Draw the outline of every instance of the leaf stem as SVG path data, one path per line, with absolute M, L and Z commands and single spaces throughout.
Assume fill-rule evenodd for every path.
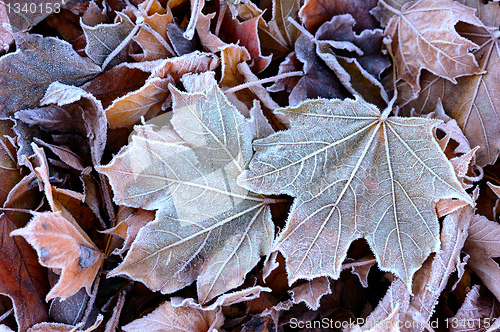
M 224 91 L 225 94 L 233 93 L 240 90 L 254 86 L 266 83 L 275 82 L 276 80 L 288 77 L 297 76 L 303 76 L 305 72 L 301 71 L 292 71 L 294 72 L 289 72 L 278 75 L 264 79 L 249 82 L 235 86 L 229 89 Z
M 287 20 L 296 28 L 302 33 L 308 36 L 312 41 L 316 41 L 315 36 L 313 35 L 302 26 L 298 23 L 291 17 L 288 17 Z
M 376 259 L 370 259 L 368 260 L 362 261 L 345 264 L 342 265 L 342 269 L 346 269 L 348 268 L 362 266 L 371 264 L 376 262 Z
M 1 322 L 5 319 L 12 313 L 14 309 L 12 308 L 10 309 L 6 312 L 0 316 L 0 322 Z

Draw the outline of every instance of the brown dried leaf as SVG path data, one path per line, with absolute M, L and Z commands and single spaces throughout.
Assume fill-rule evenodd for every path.
M 40 117 L 34 122 L 39 126 L 43 126 L 46 120 L 45 126 L 46 130 L 56 130 L 64 132 L 77 132 L 83 134 L 88 141 L 91 151 L 92 161 L 95 165 L 99 164 L 104 150 L 106 141 L 107 123 L 101 103 L 92 95 L 79 88 L 62 84 L 55 82 L 49 86 L 44 97 L 41 101 L 42 105 L 54 104 L 51 107 L 58 110 L 51 119 L 51 114 L 44 115 L 43 112 L 39 112 L 33 117 Z M 80 121 L 74 121 L 77 119 L 83 119 Z
M 173 307 L 171 302 L 164 302 L 152 312 L 145 316 L 125 325 L 122 329 L 127 332 L 142 332 L 146 330 L 151 331 L 180 332 L 188 331 L 193 332 L 203 332 L 212 331 L 220 328 L 224 322 L 224 317 L 220 308 L 208 311 L 196 309 L 188 307 Z
M 20 238 L 13 238 L 8 235 L 18 227 L 7 215 L 2 213 L 0 217 L 0 293 L 8 296 L 12 299 L 16 318 L 20 330 L 24 331 L 33 324 L 42 322 L 48 320 L 48 307 L 44 300 L 46 295 L 49 290 L 49 286 L 46 275 L 46 269 L 40 266 L 37 259 L 36 253 L 24 239 Z
M 80 85 L 100 72 L 100 68 L 89 59 L 80 57 L 72 48 L 70 44 L 57 38 L 26 34 L 16 34 L 16 43 L 17 49 L 15 53 L 10 53 L 0 58 L 0 118 L 5 118 L 26 107 L 34 107 L 43 96 L 48 86 L 55 81 L 68 84 Z
M 420 90 L 420 77 L 422 69 L 425 69 L 456 84 L 456 78 L 468 75 L 479 74 L 484 72 L 478 65 L 473 55 L 468 51 L 478 48 L 476 44 L 458 34 L 455 30 L 455 24 L 460 21 L 480 27 L 484 27 L 483 23 L 474 15 L 474 10 L 450 0 L 420 0 L 420 1 L 408 3 L 403 6 L 400 11 L 394 9 L 395 14 L 391 19 L 384 34 L 392 38 L 391 48 L 395 58 L 397 69 L 397 80 L 403 79 L 410 85 L 415 96 Z
M 358 23 L 349 15 L 338 15 L 321 25 L 315 34 L 316 46 L 316 51 L 318 55 L 336 75 L 340 80 L 346 89 L 353 95 L 359 95 L 365 100 L 376 105 L 382 109 L 388 104 L 389 100 L 387 93 L 379 80 L 380 75 L 391 65 L 388 56 L 381 54 L 383 33 L 381 29 L 369 30 L 365 30 L 359 35 L 355 34 L 353 29 Z
M 103 108 L 109 107 L 115 99 L 119 98 L 131 92 L 139 89 L 143 86 L 150 74 L 153 66 L 150 63 L 148 68 L 144 63 L 139 64 L 129 63 L 122 63 L 105 72 L 101 75 L 83 85 L 81 88 L 90 93 L 101 101 Z
M 148 25 L 150 29 L 141 28 L 138 34 L 132 39 L 139 44 L 143 51 L 143 54 L 133 54 L 132 57 L 137 61 L 148 61 L 167 58 L 174 55 L 172 49 L 168 43 L 167 29 L 167 25 L 173 22 L 173 17 L 169 5 L 164 9 L 158 0 L 152 1 L 145 1 L 138 6 L 139 11 L 142 15 L 144 19 L 144 23 Z
M 107 119 L 111 128 L 124 127 L 131 129 L 135 124 L 139 123 L 142 117 L 149 119 L 157 115 L 162 110 L 162 106 L 169 94 L 168 85 L 175 82 L 172 77 L 164 78 L 153 77 L 147 80 L 141 88 L 124 96 L 114 100 L 112 104 L 105 110 Z
M 44 299 L 49 287 L 45 268 L 41 267 L 38 263 L 35 251 L 21 238 L 13 238 L 8 235 L 17 228 L 24 226 L 25 221 L 18 215 L 10 213 L 0 215 L 0 293 L 9 296 L 12 301 L 19 329 L 23 331 L 33 324 L 41 322 L 48 318 L 48 309 Z M 29 184 L 36 180 L 34 175 L 29 175 L 23 178 L 17 167 L 15 155 L 15 149 L 11 144 L 6 136 L 14 136 L 11 128 L 12 122 L 3 119 L 0 123 L 0 207 L 34 208 L 38 203 L 33 199 Z
M 122 274 L 144 282 L 152 289 L 171 293 L 190 284 L 196 279 L 200 303 L 205 303 L 230 289 L 242 284 L 247 273 L 258 263 L 260 256 L 268 253 L 274 232 L 266 199 L 238 186 L 235 180 L 251 158 L 251 125 L 234 106 L 229 103 L 215 81 L 213 71 L 200 75 L 184 75 L 183 85 L 190 92 L 182 92 L 172 87 L 174 113 L 171 123 L 175 129 L 174 135 L 165 135 L 172 131 L 165 128 L 156 133 L 152 125 L 140 126 L 141 132 L 133 137 L 132 142 L 116 156 L 110 164 L 97 170 L 109 176 L 114 194 L 114 200 L 119 204 L 151 210 L 157 210 L 156 219 L 141 229 L 123 263 L 112 271 L 112 275 Z M 181 137 L 185 142 L 181 145 L 173 136 Z M 169 232 L 160 231 L 169 228 Z

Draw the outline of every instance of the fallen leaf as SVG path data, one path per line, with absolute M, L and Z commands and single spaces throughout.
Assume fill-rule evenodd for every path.
M 80 23 L 85 35 L 87 43 L 85 50 L 86 54 L 98 65 L 103 65 L 107 59 L 109 55 L 113 53 L 121 43 L 125 41 L 134 30 L 134 25 L 128 16 L 118 12 L 114 24 L 99 24 L 95 26 L 89 26 L 81 21 Z M 122 48 L 109 63 L 112 66 L 125 60 L 128 52 L 127 52 L 126 48 Z
M 131 92 L 141 88 L 151 74 L 151 68 L 147 68 L 143 65 L 139 65 L 131 63 L 122 63 L 106 71 L 101 75 L 88 82 L 81 88 L 90 93 L 99 100 L 101 101 L 103 108 L 109 107 L 115 99 L 119 98 Z
M 38 264 L 36 253 L 23 238 L 10 238 L 9 234 L 16 229 L 23 226 L 26 221 L 14 214 L 1 212 L 0 217 L 0 294 L 6 295 L 12 300 L 16 319 L 20 330 L 24 332 L 30 325 L 48 320 L 48 308 L 44 300 L 45 296 L 49 289 L 49 285 L 46 275 L 46 269 Z M 0 123 L 0 206 L 10 208 L 14 207 L 21 208 L 34 208 L 39 203 L 34 201 L 29 192 L 29 183 L 36 179 L 32 174 L 23 178 L 17 166 L 15 157 L 16 153 L 14 146 L 10 143 L 7 137 L 14 136 L 11 127 L 13 122 L 3 119 Z
M 486 73 L 479 75 L 474 75 L 457 79 L 457 84 L 453 84 L 447 80 L 427 74 L 422 76 L 421 82 L 422 90 L 416 100 L 411 100 L 415 97 L 410 93 L 404 91 L 410 89 L 400 85 L 398 89 L 402 95 L 400 104 L 404 107 L 407 114 L 414 107 L 416 114 L 424 114 L 434 110 L 438 99 L 441 99 L 445 110 L 449 116 L 455 119 L 472 146 L 479 146 L 480 148 L 477 154 L 477 164 L 481 166 L 488 164 L 494 164 L 500 151 L 500 108 L 497 106 L 500 100 L 500 96 L 496 87 L 499 77 L 496 69 L 500 61 L 499 43 L 498 38 L 500 34 L 498 27 L 499 22 L 494 22 L 486 16 L 485 23 L 493 25 L 486 27 L 469 26 L 458 31 L 463 35 L 481 46 L 474 52 L 480 68 Z M 480 13 L 489 13 L 481 15 L 500 14 L 500 9 L 497 4 L 476 4 Z
M 372 0 L 351 1 L 341 0 L 331 1 L 325 0 L 306 0 L 300 10 L 299 15 L 308 31 L 315 33 L 318 28 L 324 23 L 330 20 L 337 15 L 350 14 L 356 21 L 355 31 L 358 33 L 366 29 L 370 29 L 377 28 L 378 25 L 374 17 L 370 15 L 369 11 L 378 4 L 378 0 Z
M 382 73 L 391 65 L 388 56 L 381 54 L 383 33 L 380 29 L 368 30 L 364 30 L 360 35 L 354 34 L 353 29 L 357 23 L 350 15 L 338 15 L 321 25 L 318 29 L 315 35 L 316 49 L 317 54 L 336 75 L 347 90 L 353 95 L 358 95 L 367 101 L 381 108 L 385 107 L 389 103 L 389 99 L 387 93 L 379 80 Z
M 70 332 L 75 331 L 90 332 L 95 330 L 103 322 L 103 317 L 100 313 L 96 318 L 96 320 L 92 326 L 83 329 L 83 324 L 81 323 L 74 325 L 75 326 L 65 324 L 45 322 L 37 324 L 28 329 L 27 332 Z
M 330 285 L 330 281 L 325 277 L 319 277 L 295 287 L 290 290 L 289 293 L 291 297 L 294 304 L 302 302 L 306 303 L 307 307 L 313 310 L 317 310 L 320 305 L 320 301 L 323 296 L 331 293 Z
M 225 40 L 230 43 L 239 44 L 246 48 L 252 59 L 252 62 L 250 66 L 254 72 L 259 73 L 269 66 L 272 59 L 272 55 L 266 56 L 262 55 L 260 41 L 258 33 L 258 27 L 260 17 L 255 17 L 249 20 L 240 23 L 237 19 L 233 19 L 227 12 L 222 24 L 221 34 L 222 32 L 225 36 Z
M 472 219 L 468 230 L 469 234 L 463 250 L 470 255 L 468 262 L 468 266 L 478 275 L 486 287 L 494 294 L 497 299 L 500 299 L 500 268 L 493 258 L 500 257 L 500 224 L 489 220 L 485 216 L 474 215 Z
M 105 111 L 107 119 L 111 128 L 126 127 L 130 129 L 144 117 L 149 120 L 160 112 L 163 104 L 169 94 L 168 85 L 174 82 L 172 78 L 162 78 L 154 77 L 147 80 L 141 88 L 115 100 Z
M 304 74 L 296 83 L 294 78 L 278 79 L 274 85 L 268 88 L 269 91 L 276 92 L 285 87 L 288 89 L 292 88 L 289 98 L 289 105 L 294 106 L 299 104 L 303 101 L 308 99 L 323 98 L 344 98 L 350 95 L 337 77 L 317 54 L 315 50 L 315 44 L 310 37 L 303 34 L 297 40 L 295 47 L 295 57 L 291 55 L 285 60 L 285 64 L 281 66 L 278 75 L 291 71 L 303 70 Z
M 133 54 L 132 57 L 137 61 L 148 61 L 166 58 L 174 55 L 167 35 L 167 25 L 173 22 L 173 17 L 169 5 L 165 10 L 158 0 L 153 1 L 146 1 L 141 3 L 138 8 L 144 19 L 144 24 L 148 25 L 149 29 L 142 27 L 133 39 L 142 48 L 143 52 L 142 54 Z
M 273 14 L 273 19 L 267 23 L 263 18 L 265 11 L 252 2 L 238 5 L 238 19 L 242 21 L 247 21 L 254 18 L 258 18 L 258 33 L 263 54 L 272 54 L 274 59 L 282 57 L 293 48 L 295 41 L 299 34 L 297 29 L 290 25 L 289 21 L 286 21 L 287 27 L 290 28 L 292 43 L 288 43 L 283 34 L 287 33 L 279 28 L 285 28 L 277 23 L 281 19 L 275 15 L 279 16 L 284 13 L 278 12 L 280 6 L 284 6 L 283 11 L 289 11 L 290 15 L 294 17 L 293 13 L 295 5 L 290 2 L 282 5 L 279 0 L 278 0 L 272 10 Z M 292 5 L 289 8 L 288 5 Z
M 16 118 L 31 126 L 35 125 L 45 131 L 57 131 L 65 133 L 74 133 L 81 134 L 88 142 L 91 152 L 91 158 L 94 165 L 99 164 L 105 147 L 106 139 L 107 123 L 102 105 L 95 97 L 78 87 L 70 86 L 55 82 L 49 86 L 42 100 L 40 101 L 41 105 L 51 105 L 46 107 L 23 110 L 16 113 Z M 33 152 L 30 148 L 29 156 Z
M 20 330 L 24 331 L 29 327 L 34 324 L 48 320 L 48 307 L 44 300 L 45 296 L 49 290 L 49 286 L 46 276 L 46 270 L 38 263 L 36 253 L 23 238 L 14 239 L 8 235 L 19 227 L 3 212 L 0 216 L 0 249 L 2 254 L 0 256 L 0 293 L 6 295 L 12 299 L 16 318 Z
M 84 288 L 81 288 L 78 292 L 69 297 L 64 300 L 59 299 L 55 299 L 51 302 L 49 312 L 50 317 L 56 322 L 71 325 L 75 325 L 82 320 L 90 297 Z
M 36 250 L 39 257 L 40 265 L 52 268 L 61 269 L 61 275 L 59 281 L 46 296 L 47 301 L 56 297 L 66 298 L 77 292 L 81 287 L 85 287 L 89 294 L 96 275 L 105 256 L 90 242 L 83 236 L 79 230 L 64 217 L 61 212 L 46 212 L 42 213 L 36 213 L 35 216 L 26 227 L 15 230 L 9 234 L 12 236 L 23 236 Z
M 164 302 L 152 312 L 145 316 L 136 320 L 122 327 L 125 332 L 140 332 L 145 330 L 152 331 L 179 332 L 187 331 L 196 332 L 205 332 L 219 329 L 224 324 L 224 317 L 220 309 L 210 311 L 206 311 L 187 307 L 173 307 L 170 302 Z
M 289 20 L 289 18 L 296 20 L 299 15 L 300 5 L 301 1 L 295 0 L 273 0 L 273 21 L 277 26 L 289 49 L 293 49 L 296 41 L 300 34 L 300 32 Z
M 72 48 L 70 44 L 57 38 L 28 34 L 15 34 L 17 51 L 8 54 L 0 58 L 0 80 L 2 84 L 0 91 L 0 117 L 5 118 L 24 108 L 35 106 L 44 95 L 47 88 L 51 83 L 57 81 L 68 84 L 79 85 L 92 78 L 100 72 L 100 68 L 88 59 L 80 57 Z
M 418 118 L 382 118 L 378 109 L 362 100 L 323 100 L 319 99 L 281 110 L 292 122 L 292 128 L 253 142 L 256 152 L 247 171 L 240 176 L 238 183 L 256 192 L 264 194 L 285 194 L 295 197 L 287 223 L 274 246 L 286 257 L 289 285 L 301 278 L 307 280 L 326 275 L 338 280 L 344 258 L 351 242 L 362 236 L 366 239 L 374 253 L 381 270 L 393 272 L 411 289 L 412 277 L 430 253 L 439 250 L 439 226 L 435 210 L 435 202 L 441 198 L 457 198 L 471 204 L 472 200 L 465 192 L 456 178 L 452 167 L 433 138 L 432 129 L 438 121 Z
M 488 301 L 480 292 L 481 287 L 478 285 L 474 285 L 470 291 L 468 292 L 464 302 L 454 317 L 449 319 L 450 325 L 450 331 L 455 332 L 463 332 L 484 330 L 484 328 L 490 327 L 497 319 L 499 313 L 494 304 L 492 305 L 492 301 Z
M 167 25 L 167 34 L 170 41 L 172 45 L 176 55 L 179 56 L 185 55 L 193 52 L 197 50 L 197 46 L 196 40 L 192 39 L 193 40 L 187 39 L 184 35 L 185 31 L 181 27 L 175 23 L 171 23 Z
M 211 21 L 215 16 L 215 12 L 207 15 L 200 14 L 198 20 L 196 27 L 196 31 L 202 45 L 205 51 L 213 52 L 214 53 L 220 50 L 218 48 L 227 44 L 217 36 L 212 33 L 210 29 Z
M 485 26 L 474 14 L 474 10 L 450 0 L 421 0 L 416 2 L 407 3 L 400 10 L 392 9 L 395 14 L 391 19 L 384 34 L 392 39 L 391 46 L 396 63 L 397 71 L 397 80 L 403 79 L 410 85 L 415 96 L 421 89 L 419 81 L 422 69 L 425 69 L 456 84 L 456 77 L 483 73 L 470 50 L 478 48 L 478 45 L 459 35 L 454 28 L 459 21 L 480 27 Z
M 183 93 L 172 87 L 174 115 L 171 122 L 176 131 L 174 135 L 165 130 L 155 133 L 153 125 L 141 126 L 142 134 L 132 136 L 132 142 L 116 156 L 110 164 L 97 169 L 109 177 L 114 194 L 114 200 L 119 204 L 151 210 L 157 210 L 156 219 L 141 229 L 123 263 L 107 275 L 126 275 L 164 293 L 171 293 L 197 280 L 198 296 L 200 303 L 205 303 L 214 297 L 241 284 L 247 272 L 255 266 L 262 255 L 267 254 L 274 232 L 266 199 L 239 187 L 236 178 L 251 158 L 251 136 L 248 122 L 226 99 L 213 78 L 213 71 L 200 76 L 190 75 L 184 77 L 183 84 L 189 92 Z M 173 135 L 182 138 L 187 146 L 172 139 Z

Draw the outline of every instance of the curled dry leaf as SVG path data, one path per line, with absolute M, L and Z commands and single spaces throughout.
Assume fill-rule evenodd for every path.
M 42 105 L 51 105 L 43 108 L 30 109 L 21 111 L 16 114 L 16 118 L 32 126 L 36 126 L 45 131 L 56 131 L 73 134 L 76 133 L 81 134 L 88 142 L 91 152 L 91 159 L 94 164 L 99 164 L 106 143 L 107 121 L 101 104 L 94 96 L 80 88 L 55 82 L 50 85 L 47 90 L 43 99 L 40 101 Z
M 224 316 L 219 308 L 214 310 L 209 311 L 186 307 L 173 307 L 170 302 L 164 302 L 152 312 L 141 318 L 137 319 L 123 327 L 124 332 L 141 332 L 147 330 L 153 332 L 159 331 L 170 332 L 182 332 L 186 331 L 195 332 L 205 332 L 219 329 L 224 324 Z
M 172 123 L 175 131 L 164 128 L 156 133 L 152 125 L 140 126 L 140 134 L 132 136 L 132 142 L 116 156 L 110 164 L 97 169 L 109 177 L 114 193 L 114 199 L 118 204 L 158 211 L 155 220 L 141 229 L 123 263 L 113 270 L 110 275 L 126 275 L 164 293 L 171 293 L 197 280 L 198 296 L 200 303 L 206 303 L 216 296 L 241 284 L 247 272 L 256 265 L 261 256 L 268 253 L 274 233 L 267 199 L 239 187 L 236 183 L 236 178 L 251 158 L 251 124 L 227 100 L 216 84 L 211 72 L 199 76 L 187 75 L 183 82 L 188 94 L 171 88 L 174 99 Z
M 404 79 L 411 87 L 415 97 L 420 90 L 420 77 L 422 69 L 425 69 L 456 84 L 456 77 L 468 75 L 479 74 L 484 72 L 478 65 L 473 55 L 468 51 L 478 48 L 478 45 L 459 35 L 455 30 L 455 24 L 459 21 L 482 27 L 483 23 L 474 15 L 474 10 L 450 0 L 422 0 L 405 4 L 400 10 L 392 9 L 395 14 L 391 19 L 384 33 L 392 39 L 391 47 L 395 58 L 397 70 L 397 79 Z
M 142 54 L 133 54 L 132 57 L 137 61 L 148 61 L 167 58 L 173 56 L 172 49 L 168 43 L 167 29 L 167 25 L 173 22 L 173 18 L 169 5 L 165 10 L 158 0 L 146 1 L 139 4 L 138 8 L 144 19 L 144 24 L 150 28 L 148 29 L 142 27 L 137 35 L 133 39 L 142 48 L 143 52 Z
M 229 42 L 242 45 L 246 48 L 252 59 L 251 67 L 253 71 L 259 73 L 269 66 L 272 59 L 271 55 L 266 56 L 262 55 L 260 41 L 258 31 L 259 21 L 260 17 L 255 17 L 243 22 L 239 22 L 237 19 L 233 19 L 227 13 L 223 20 L 221 33 L 225 33 L 225 39 Z
M 412 277 L 430 253 L 439 250 L 439 226 L 435 210 L 435 202 L 441 198 L 456 198 L 472 204 L 472 200 L 460 185 L 450 164 L 434 139 L 432 129 L 438 121 L 418 118 L 383 118 L 376 107 L 361 100 L 323 100 L 319 99 L 281 110 L 290 120 L 293 128 L 253 142 L 256 152 L 247 171 L 240 176 L 239 183 L 256 192 L 264 194 L 287 194 L 295 197 L 285 228 L 277 240 L 276 247 L 286 257 L 289 285 L 301 278 L 309 280 L 316 277 L 329 276 L 335 279 L 339 278 L 341 266 L 351 242 L 362 236 L 368 241 L 382 270 L 394 272 L 410 290 Z

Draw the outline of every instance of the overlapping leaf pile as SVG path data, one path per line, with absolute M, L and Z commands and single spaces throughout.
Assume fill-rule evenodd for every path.
M 5 47 L 0 59 L 0 205 L 0 331 L 274 331 L 324 329 L 353 331 L 496 330 L 500 295 L 500 227 L 498 223 L 500 130 L 498 75 L 500 4 L 475 0 L 370 0 L 348 1 L 291 0 L 247 1 L 160 0 L 72 1 L 65 1 L 54 14 L 43 13 L 17 27 L 7 5 L 2 4 L 0 37 Z

